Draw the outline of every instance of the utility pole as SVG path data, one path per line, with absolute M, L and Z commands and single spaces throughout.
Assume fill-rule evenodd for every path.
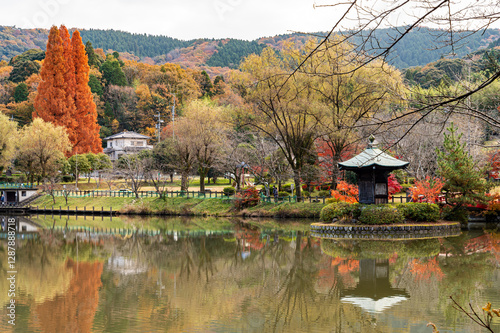
M 174 102 L 172 108 L 172 129 L 173 139 L 175 139 L 175 129 L 174 125 L 175 117 L 175 106 L 176 96 L 174 92 L 173 96 L 174 96 L 173 100 Z
M 158 118 L 158 122 L 156 126 L 158 133 L 158 143 L 160 143 L 161 137 L 161 123 L 165 122 L 162 120 L 161 119 L 160 111 L 159 110 L 157 115 L 154 116 Z

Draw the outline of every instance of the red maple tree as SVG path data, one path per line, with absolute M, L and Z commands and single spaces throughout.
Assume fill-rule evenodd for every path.
M 414 187 L 411 188 L 412 198 L 413 202 L 422 202 L 437 203 L 438 199 L 444 184 L 443 180 L 437 177 L 432 178 L 428 176 L 424 179 L 415 182 Z

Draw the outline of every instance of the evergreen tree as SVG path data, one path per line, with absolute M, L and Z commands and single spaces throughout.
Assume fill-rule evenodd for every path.
M 213 85 L 206 71 L 203 70 L 201 73 L 200 78 L 200 86 L 202 90 L 203 96 L 212 96 L 213 92 L 212 93 L 213 87 Z
M 90 67 L 94 67 L 99 68 L 101 64 L 101 61 L 98 56 L 94 51 L 94 49 L 91 42 L 90 41 L 86 41 L 88 42 L 85 45 L 85 49 L 88 59 L 88 63 Z
M 453 124 L 446 130 L 450 133 L 444 133 L 444 141 L 442 150 L 437 149 L 438 163 L 438 175 L 444 179 L 445 183 L 442 189 L 446 192 L 447 202 L 453 206 L 455 211 L 462 209 L 467 205 L 485 204 L 488 200 L 486 193 L 490 190 L 490 184 L 484 180 L 485 170 L 480 169 L 469 153 L 465 150 L 465 144 L 460 143 L 461 135 L 456 133 L 457 129 Z
M 19 103 L 27 100 L 29 95 L 29 90 L 27 85 L 23 82 L 22 82 L 18 85 L 17 85 L 14 91 L 14 99 L 16 103 Z
M 100 80 L 94 75 L 90 74 L 89 77 L 89 87 L 91 88 L 91 92 L 101 96 L 103 95 L 103 88 Z
M 119 61 L 112 57 L 106 60 L 103 64 L 100 69 L 103 75 L 103 78 L 106 86 L 110 85 L 125 86 L 127 85 L 127 83 L 125 75 L 121 68 Z
M 9 80 L 16 83 L 25 81 L 29 77 L 33 74 L 38 73 L 40 69 L 40 65 L 34 61 L 16 61 L 11 72 L 9 76 Z

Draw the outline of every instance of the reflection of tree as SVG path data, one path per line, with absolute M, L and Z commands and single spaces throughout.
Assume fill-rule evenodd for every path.
M 187 238 L 185 238 L 182 242 L 182 250 L 180 258 L 181 258 L 180 276 L 186 276 L 186 279 L 189 280 L 190 276 L 192 270 L 194 270 L 194 262 L 192 256 L 192 243 L 191 239 Z
M 289 325 L 291 321 L 295 316 L 295 310 L 299 313 L 300 317 L 307 322 L 311 320 L 308 307 L 311 301 L 314 301 L 317 295 L 314 288 L 317 272 L 318 272 L 314 262 L 312 262 L 313 258 L 310 244 L 307 244 L 303 249 L 301 248 L 302 238 L 302 234 L 298 233 L 296 241 L 296 246 L 292 266 L 281 285 L 277 293 L 278 301 L 275 312 L 273 327 L 273 331 L 276 331 L 278 324 L 282 321 L 284 326 Z
M 206 246 L 206 237 L 202 237 L 199 241 L 199 249 L 195 250 L 192 240 L 187 238 L 183 240 L 181 258 L 180 277 L 185 276 L 188 281 L 192 272 L 196 267 L 198 276 L 199 278 L 203 273 L 208 284 L 209 277 L 213 275 L 216 270 L 213 263 L 211 254 Z
M 206 282 L 208 282 L 209 278 L 209 272 L 211 276 L 212 275 L 214 274 L 214 268 L 211 255 L 210 254 L 207 250 L 206 247 L 206 237 L 202 237 L 201 241 L 201 245 L 198 258 L 198 276 L 200 276 L 203 271 L 205 275 Z
M 27 241 L 23 247 L 19 247 L 16 252 L 17 262 L 23 263 L 17 266 L 18 273 L 16 282 L 19 289 L 30 296 L 37 303 L 56 297 L 56 295 L 63 294 L 67 289 L 70 283 L 72 276 L 72 271 L 67 269 L 65 263 L 66 256 L 63 250 L 59 245 L 52 245 L 38 239 Z M 6 273 L 7 269 L 5 261 L 1 261 L 2 265 L 2 269 L 0 275 L 0 290 L 8 290 L 8 284 Z M 7 293 L 0 293 L 1 304 L 8 300 Z
M 72 270 L 73 274 L 69 287 L 65 294 L 37 305 L 35 309 L 37 317 L 44 332 L 90 332 L 92 328 L 95 313 L 97 309 L 99 297 L 99 289 L 101 286 L 101 276 L 103 268 L 103 264 L 99 262 L 90 263 L 86 262 L 77 263 L 70 259 L 66 263 L 68 269 Z

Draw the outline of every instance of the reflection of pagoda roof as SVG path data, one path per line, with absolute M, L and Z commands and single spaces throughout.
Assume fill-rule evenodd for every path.
M 375 312 L 382 311 L 401 301 L 410 298 L 404 289 L 393 288 L 389 281 L 389 265 L 388 260 L 365 259 L 360 260 L 359 283 L 354 289 L 347 289 L 342 292 L 343 298 L 341 300 L 355 304 L 369 312 Z
M 404 296 L 396 296 L 386 297 L 378 300 L 374 300 L 370 298 L 366 297 L 355 297 L 347 296 L 342 298 L 341 297 L 341 301 L 353 304 L 358 306 L 368 312 L 373 313 L 383 312 L 385 310 L 408 298 Z
M 338 163 L 340 170 L 349 170 L 354 171 L 366 168 L 376 167 L 394 170 L 404 168 L 410 163 L 408 162 L 402 161 L 395 158 L 385 153 L 381 150 L 374 147 L 370 146 L 359 154 L 348 160 L 347 161 Z

